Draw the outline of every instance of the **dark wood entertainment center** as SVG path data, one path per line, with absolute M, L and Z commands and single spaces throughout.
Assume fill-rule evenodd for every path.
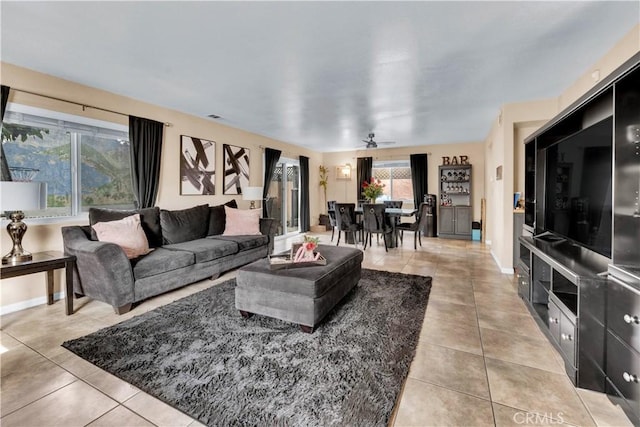
M 524 235 L 519 238 L 520 254 L 517 267 L 518 291 L 541 329 L 563 357 L 566 372 L 575 386 L 605 393 L 624 410 L 634 425 L 640 425 L 640 53 L 638 53 L 525 141 L 525 216 Z

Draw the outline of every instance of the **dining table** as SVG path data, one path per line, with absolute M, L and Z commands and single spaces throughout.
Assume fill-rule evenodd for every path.
M 409 217 L 413 216 L 417 213 L 417 209 L 413 208 L 405 209 L 407 208 L 385 208 L 385 215 L 391 218 L 390 222 L 392 227 L 392 238 L 388 245 L 389 248 L 396 248 L 397 236 L 396 223 L 395 218 L 402 217 Z M 356 215 L 362 215 L 363 211 L 361 205 L 355 209 Z

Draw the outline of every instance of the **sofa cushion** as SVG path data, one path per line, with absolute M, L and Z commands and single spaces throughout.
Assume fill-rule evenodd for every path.
M 137 258 L 137 257 L 148 254 L 150 251 L 147 238 L 142 228 L 139 214 L 135 214 L 117 221 L 99 222 L 95 224 L 91 227 L 95 230 L 99 241 L 114 243 L 121 247 L 129 259 Z
M 170 250 L 162 248 L 158 248 L 144 256 L 132 261 L 132 266 L 135 280 L 148 277 L 185 267 L 195 264 L 195 257 L 192 252 L 184 251 Z
M 209 209 L 209 205 L 201 205 L 186 209 L 170 211 L 168 210 L 160 210 L 160 222 L 162 229 L 163 240 L 164 244 L 173 244 L 185 242 L 205 237 L 208 229 Z
M 192 252 L 195 256 L 196 263 L 200 263 L 214 260 L 226 256 L 238 253 L 238 243 L 231 241 L 226 241 L 210 238 L 204 238 L 176 244 L 165 245 L 164 248 L 168 250 L 185 251 Z
M 224 232 L 225 228 L 226 218 L 224 206 L 227 206 L 233 208 L 237 208 L 237 203 L 235 199 L 233 199 L 224 204 L 215 206 L 209 208 L 209 226 L 207 236 L 220 235 Z
M 162 246 L 162 230 L 160 224 L 160 209 L 157 207 L 134 210 L 117 210 L 97 208 L 89 208 L 89 222 L 91 227 L 99 222 L 107 222 L 119 220 L 135 214 L 140 214 L 141 224 L 147 238 L 150 247 L 153 248 Z M 91 232 L 91 240 L 98 241 L 97 235 L 92 227 Z
M 269 241 L 269 237 L 264 235 L 247 235 L 243 236 L 211 236 L 207 239 L 218 240 L 222 240 L 229 241 L 237 243 L 240 252 L 256 248 L 263 246 L 268 245 Z

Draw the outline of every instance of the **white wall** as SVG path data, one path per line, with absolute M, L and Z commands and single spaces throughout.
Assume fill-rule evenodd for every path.
M 524 157 L 523 140 L 557 113 L 557 100 L 555 99 L 509 104 L 503 106 L 498 116 L 494 121 L 490 131 L 485 141 L 486 174 L 485 178 L 487 205 L 487 227 L 485 240 L 491 242 L 491 252 L 496 262 L 504 273 L 513 273 L 512 251 L 514 234 L 513 229 L 513 192 L 518 191 L 523 191 L 524 183 Z M 502 179 L 496 179 L 497 167 L 502 167 Z

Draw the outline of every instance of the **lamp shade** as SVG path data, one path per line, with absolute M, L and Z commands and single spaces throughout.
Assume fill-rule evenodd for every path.
M 47 205 L 47 184 L 44 182 L 27 182 L 5 181 L 0 181 L 0 212 L 32 210 L 45 209 Z
M 257 200 L 261 200 L 263 197 L 263 188 L 261 187 L 243 187 L 242 190 L 242 194 L 243 200 L 253 201 Z

